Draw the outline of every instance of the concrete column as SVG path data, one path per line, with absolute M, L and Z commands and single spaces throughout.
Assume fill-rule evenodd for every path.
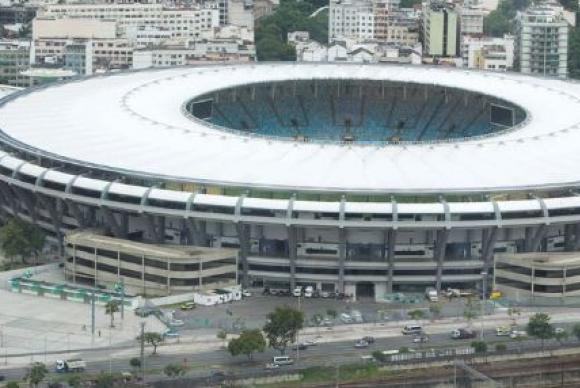
M 567 275 L 567 267 L 564 267 L 563 270 L 563 276 L 562 291 L 562 295 L 565 299 L 566 295 L 566 291 Z
M 482 255 L 483 267 L 483 271 L 489 274 L 490 268 L 493 261 L 494 251 L 495 245 L 497 240 L 498 232 L 498 227 L 493 227 L 487 234 L 487 238 L 483 244 Z
M 575 237 L 574 242 L 574 248 L 572 248 L 576 251 L 580 250 L 580 222 L 579 224 L 575 224 L 574 229 L 574 233 Z
M 539 250 L 541 248 L 541 244 L 547 233 L 548 229 L 547 225 L 540 225 L 536 230 L 536 231 L 533 236 L 533 238 L 530 245 L 530 250 L 531 252 L 535 252 Z
M 165 238 L 166 226 L 165 217 L 163 216 L 158 216 L 157 219 L 157 241 L 160 245 L 161 244 L 165 243 Z
M 292 226 L 287 226 L 288 248 L 289 251 L 288 253 L 290 268 L 290 287 L 292 291 L 296 286 L 296 270 L 297 248 L 297 236 L 296 227 Z
M 437 265 L 436 270 L 436 287 L 437 291 L 440 291 L 442 286 L 442 279 L 443 263 L 445 256 L 446 248 L 449 235 L 450 231 L 449 229 L 444 229 L 437 231 L 437 236 L 435 248 L 435 260 Z
M 574 247 L 574 225 L 572 224 L 566 224 L 564 227 L 564 250 L 568 252 L 572 251 Z
M 121 220 L 120 227 L 122 235 L 126 237 L 127 235 L 128 237 L 129 229 L 129 216 L 127 213 L 123 212 L 120 213 L 121 217 Z
M 87 223 L 80 208 L 78 204 L 77 204 L 72 201 L 68 200 L 65 202 L 69 212 L 72 214 L 80 228 L 83 229 L 87 227 Z
M 393 291 L 394 264 L 395 258 L 395 252 L 397 233 L 396 229 L 391 229 L 387 231 L 388 235 L 387 260 L 388 264 L 387 285 L 387 293 L 392 293 Z
M 466 259 L 472 259 L 472 249 L 471 247 L 473 239 L 473 230 L 469 229 L 466 232 L 466 239 L 465 244 L 467 245 L 466 254 Z
M 242 265 L 242 286 L 247 289 L 249 282 L 249 266 L 247 258 L 249 253 L 249 226 L 241 223 L 237 223 L 236 226 L 238 237 L 240 244 L 239 255 Z
M 525 230 L 524 249 L 525 252 L 529 252 L 532 251 L 531 249 L 534 233 L 534 228 L 532 227 L 526 227 Z
M 107 225 L 111 230 L 115 237 L 120 238 L 124 238 L 126 237 L 123 233 L 121 226 L 115 217 L 113 212 L 108 208 L 106 207 L 102 207 L 103 214 Z
M 345 287 L 344 281 L 345 271 L 346 249 L 347 238 L 346 234 L 346 230 L 343 228 L 339 228 L 338 233 L 339 239 L 338 246 L 339 254 L 339 258 L 338 287 L 338 291 L 344 293 Z
M 117 281 L 119 281 L 121 277 L 121 260 L 120 256 L 121 254 L 119 249 L 117 252 Z

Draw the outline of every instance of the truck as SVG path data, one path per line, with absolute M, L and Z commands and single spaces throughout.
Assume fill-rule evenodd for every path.
M 438 294 L 436 289 L 431 287 L 425 289 L 425 297 L 431 302 L 438 302 Z
M 469 290 L 465 290 L 454 288 L 448 288 L 445 293 L 448 298 L 459 297 L 463 297 L 472 296 L 473 292 Z
M 86 368 L 86 362 L 81 359 L 71 359 L 67 360 L 57 360 L 55 364 L 55 371 L 58 373 L 79 372 L 83 372 Z
M 477 334 L 473 331 L 469 329 L 463 328 L 459 328 L 461 329 L 456 329 L 452 331 L 451 336 L 452 339 L 468 339 L 475 338 Z

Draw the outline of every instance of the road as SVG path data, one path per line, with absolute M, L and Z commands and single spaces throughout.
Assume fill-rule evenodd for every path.
M 352 341 L 344 341 L 320 343 L 298 353 L 293 350 L 288 351 L 297 362 L 292 366 L 283 367 L 289 369 L 298 369 L 306 366 L 321 365 L 337 365 L 359 361 L 361 356 L 369 355 L 375 350 L 392 350 L 404 347 L 417 350 L 435 348 L 452 348 L 468 346 L 473 339 L 465 340 L 453 340 L 448 333 L 431 334 L 429 343 L 420 345 L 412 343 L 412 337 L 403 335 L 387 338 L 377 338 L 374 344 L 365 349 L 355 349 Z M 276 353 L 269 349 L 254 356 L 254 362 L 250 363 L 245 357 L 232 358 L 224 349 L 190 354 L 184 354 L 164 353 L 165 348 L 161 347 L 158 355 L 151 355 L 148 347 L 145 359 L 145 367 L 149 374 L 160 375 L 164 367 L 171 363 L 186 364 L 189 368 L 188 377 L 201 377 L 208 376 L 212 370 L 219 370 L 232 375 L 264 373 L 264 367 Z M 109 349 L 80 353 L 80 357 L 87 361 L 87 372 L 91 373 L 108 372 L 121 372 L 130 371 L 129 360 L 133 357 L 138 357 L 138 350 L 136 346 L 134 352 L 111 358 Z M 518 341 L 512 340 L 508 337 L 497 337 L 494 330 L 487 330 L 483 333 L 488 342 L 500 342 L 505 343 L 508 349 L 519 347 L 524 350 L 537 346 L 537 341 L 530 340 Z M 22 378 L 26 372 L 26 368 L 22 367 L 0 370 L 7 380 L 14 380 Z

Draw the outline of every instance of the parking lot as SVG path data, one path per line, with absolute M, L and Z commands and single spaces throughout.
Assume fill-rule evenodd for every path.
M 299 309 L 305 313 L 305 326 L 333 326 L 350 323 L 378 323 L 388 321 L 409 320 L 408 312 L 414 310 L 422 310 L 427 319 L 431 316 L 428 301 L 420 296 L 415 299 L 421 302 L 411 304 L 389 303 L 378 303 L 371 299 L 362 299 L 355 302 L 348 299 L 295 297 L 288 295 L 282 296 L 262 295 L 262 290 L 254 289 L 250 297 L 245 298 L 241 301 L 227 304 L 212 306 L 198 306 L 192 310 L 182 311 L 175 307 L 166 310 L 175 309 L 175 318 L 184 321 L 183 331 L 204 328 L 211 329 L 223 329 L 234 332 L 246 328 L 255 328 L 262 327 L 266 320 L 266 316 L 278 306 L 285 305 Z M 445 300 L 441 302 L 442 309 L 439 317 L 462 317 L 466 302 L 460 298 L 449 301 Z

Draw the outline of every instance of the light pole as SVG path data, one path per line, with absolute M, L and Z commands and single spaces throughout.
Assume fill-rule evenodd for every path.
M 483 340 L 484 336 L 484 322 L 483 324 L 484 319 L 483 318 L 485 313 L 486 293 L 486 286 L 487 274 L 486 270 L 481 272 L 482 278 L 482 295 L 480 320 L 481 324 L 481 328 L 480 339 Z

